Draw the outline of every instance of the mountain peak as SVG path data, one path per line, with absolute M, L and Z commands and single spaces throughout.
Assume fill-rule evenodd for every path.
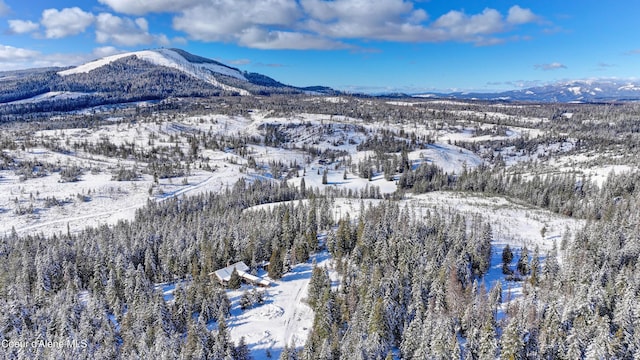
M 134 56 L 151 64 L 173 68 L 187 73 L 197 78 L 211 83 L 211 73 L 216 73 L 236 78 L 242 80 L 246 80 L 241 71 L 213 60 L 191 54 L 181 49 L 170 49 L 160 48 L 158 49 L 137 51 L 118 54 L 105 57 L 89 62 L 73 68 L 58 72 L 59 75 L 66 76 L 81 73 L 86 73 L 112 63 L 120 59 Z

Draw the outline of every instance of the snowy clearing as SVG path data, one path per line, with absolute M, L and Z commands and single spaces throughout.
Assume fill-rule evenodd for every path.
M 282 349 L 286 346 L 302 347 L 305 342 L 313 324 L 314 313 L 304 301 L 307 295 L 307 287 L 311 276 L 313 260 L 317 262 L 318 266 L 330 268 L 331 261 L 327 252 L 322 252 L 312 256 L 312 259 L 305 263 L 296 265 L 278 281 L 274 282 L 274 286 L 266 289 L 265 303 L 243 311 L 240 307 L 239 301 L 244 291 L 252 287 L 245 284 L 240 290 L 228 291 L 228 295 L 232 302 L 231 316 L 227 321 L 232 338 L 236 343 L 243 336 L 255 360 L 268 359 L 267 352 L 270 352 L 273 358 L 278 358 Z

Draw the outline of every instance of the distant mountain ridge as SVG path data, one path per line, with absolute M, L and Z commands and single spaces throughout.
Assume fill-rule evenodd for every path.
M 163 49 L 137 51 L 113 55 L 94 60 L 78 66 L 66 68 L 47 68 L 4 72 L 0 72 L 0 114 L 13 113 L 59 111 L 67 111 L 96 105 L 111 104 L 145 100 L 160 100 L 172 97 L 199 97 L 229 95 L 269 95 L 273 94 L 336 93 L 333 89 L 318 86 L 306 88 L 287 85 L 262 74 L 245 72 L 211 59 L 192 54 L 180 49 Z
M 45 68 L 0 72 L 0 115 L 37 113 L 64 112 L 101 105 L 184 97 L 233 96 L 287 94 L 342 94 L 340 92 L 325 86 L 300 87 L 284 84 L 263 74 L 247 72 L 211 59 L 189 53 L 183 50 L 162 48 L 117 54 L 97 59 L 78 66 L 63 68 Z M 525 89 L 493 93 L 468 93 L 384 94 L 383 96 L 403 97 L 408 96 L 496 101 L 569 102 L 640 101 L 640 80 L 608 80 L 584 80 L 568 81 Z
M 587 103 L 611 101 L 636 101 L 640 100 L 640 80 L 610 79 L 601 79 L 599 80 L 580 80 L 564 81 L 551 84 L 523 89 L 492 93 L 466 92 L 442 93 L 429 93 L 415 94 L 412 96 L 421 97 L 430 97 L 464 99 L 511 101 L 554 102 L 564 103 L 575 102 L 585 102 Z

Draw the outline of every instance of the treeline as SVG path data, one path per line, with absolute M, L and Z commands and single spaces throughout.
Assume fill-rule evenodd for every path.
M 583 176 L 579 176 L 574 173 L 558 174 L 536 174 L 535 169 L 530 175 L 509 173 L 502 168 L 490 168 L 484 164 L 470 170 L 466 169 L 459 175 L 445 173 L 437 166 L 425 162 L 413 171 L 403 172 L 398 181 L 398 187 L 403 190 L 419 193 L 442 190 L 467 191 L 492 195 L 508 196 L 525 203 L 544 208 L 563 215 L 581 218 L 598 220 L 604 217 L 610 217 L 620 200 L 633 196 L 639 192 L 640 173 L 634 172 L 615 174 L 610 174 L 602 185 L 598 186 Z

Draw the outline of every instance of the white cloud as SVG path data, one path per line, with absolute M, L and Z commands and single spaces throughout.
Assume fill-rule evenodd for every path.
M 39 24 L 31 21 L 17 20 L 9 20 L 8 22 L 10 29 L 11 33 L 15 34 L 19 34 L 30 33 L 35 31 L 39 28 Z
M 534 22 L 539 20 L 539 17 L 533 13 L 530 9 L 521 8 L 520 6 L 516 5 L 510 8 L 508 12 L 507 21 L 511 24 L 522 24 Z
M 548 71 L 552 70 L 565 69 L 567 68 L 567 66 L 561 63 L 557 62 L 553 62 L 553 63 L 542 64 L 538 64 L 534 65 L 534 68 L 540 70 Z
M 72 65 L 77 65 L 89 61 L 93 57 L 88 54 L 68 53 L 56 53 L 52 54 L 44 54 L 36 58 L 31 61 L 31 67 L 66 67 Z
M 174 28 L 185 32 L 193 39 L 205 41 L 216 41 L 233 42 L 246 47 L 262 49 L 327 49 L 346 48 L 345 44 L 310 32 L 299 29 L 298 22 L 303 15 L 302 11 L 294 0 L 274 0 L 264 1 L 242 0 L 216 0 L 187 9 L 173 19 Z
M 264 1 L 242 0 L 215 0 L 186 9 L 173 19 L 174 28 L 186 32 L 192 39 L 207 41 L 237 41 L 242 37 L 251 37 L 258 26 L 263 30 L 267 30 L 271 27 L 291 28 L 295 26 L 296 22 L 301 14 L 295 0 L 274 0 Z
M 11 70 L 32 68 L 53 67 L 63 67 L 85 63 L 99 57 L 121 52 L 120 50 L 110 47 L 97 48 L 91 53 L 62 53 L 44 54 L 38 51 L 24 48 L 18 48 L 4 45 L 0 45 L 0 67 L 4 70 Z
M 416 20 L 424 20 L 425 13 L 421 10 L 413 10 L 413 6 L 411 2 L 407 2 L 403 0 L 384 0 L 373 2 L 366 0 L 337 0 L 328 2 L 321 0 L 302 0 L 300 4 L 310 17 L 323 21 L 351 19 L 363 23 L 379 23 L 382 21 L 390 21 L 397 22 L 402 20 L 407 14 L 416 13 Z
M 173 28 L 187 34 L 189 38 L 202 41 L 219 41 L 235 43 L 246 47 L 280 49 L 331 49 L 349 47 L 342 41 L 351 39 L 409 42 L 437 42 L 448 41 L 469 42 L 479 45 L 492 45 L 524 38 L 516 37 L 502 38 L 500 34 L 512 31 L 517 25 L 538 21 L 539 17 L 529 9 L 514 4 L 505 15 L 494 9 L 488 8 L 477 14 L 468 14 L 463 11 L 453 10 L 431 21 L 426 11 L 415 6 L 416 0 L 192 0 L 98 0 L 118 12 L 139 15 L 157 12 L 173 13 Z M 138 24 L 138 28 L 144 30 L 147 24 Z
M 255 27 L 246 30 L 239 36 L 238 43 L 243 46 L 260 49 L 293 49 L 298 50 L 321 49 L 337 49 L 350 48 L 346 44 L 310 34 L 297 32 L 277 31 L 268 31 Z
M 9 7 L 10 6 L 7 6 L 3 0 L 0 0 L 0 16 L 4 16 L 8 15 L 11 11 Z
M 452 40 L 469 41 L 473 40 L 477 42 L 478 36 L 498 33 L 503 31 L 505 26 L 501 14 L 496 10 L 487 8 L 482 13 L 469 16 L 463 12 L 455 11 L 451 11 L 437 19 L 433 25 L 435 28 L 444 30 L 448 38 Z
M 0 45 L 0 62 L 5 62 L 22 61 L 32 59 L 40 55 L 38 51 L 4 45 Z
M 148 22 L 143 18 L 138 18 L 134 20 L 127 18 L 118 17 L 109 13 L 101 13 L 96 18 L 96 41 L 99 43 L 112 43 L 124 46 L 132 46 L 156 43 L 164 46 L 170 44 L 169 39 L 164 34 L 156 35 L 148 33 Z
M 198 4 L 207 2 L 209 1 L 197 0 L 132 0 L 99 0 L 97 1 L 108 6 L 114 10 L 121 13 L 133 15 L 142 15 L 155 12 L 167 12 L 165 13 L 177 12 L 191 7 Z
M 59 53 L 53 54 L 44 54 L 38 51 L 24 48 L 20 48 L 4 45 L 0 45 L 0 67 L 4 70 L 10 70 L 59 66 L 65 66 L 82 63 L 89 59 L 88 55 L 72 54 L 63 54 Z
M 52 9 L 43 10 L 41 22 L 45 29 L 45 36 L 48 38 L 61 38 L 78 34 L 82 32 L 93 23 L 94 19 L 93 14 L 84 11 L 77 7 L 67 8 L 62 10 Z
M 317 33 L 333 38 L 355 38 L 407 42 L 436 42 L 449 41 L 472 42 L 478 45 L 493 45 L 501 43 L 507 40 L 494 36 L 509 30 L 510 26 L 501 13 L 494 9 L 487 8 L 482 13 L 469 15 L 462 11 L 452 10 L 429 23 L 427 13 L 421 9 L 414 9 L 411 3 L 399 0 L 389 0 L 358 10 L 357 4 L 360 0 L 337 0 L 333 2 L 329 2 L 318 0 L 303 0 L 302 6 L 313 17 L 307 21 L 307 28 Z
M 400 41 L 410 41 L 414 38 L 419 38 L 425 35 L 425 28 L 419 24 L 429 18 L 423 9 L 414 9 L 412 3 L 401 0 L 392 0 L 371 2 L 362 0 L 338 0 L 331 2 L 320 0 L 302 0 L 301 5 L 309 18 L 305 23 L 305 28 L 322 35 L 333 38 L 359 38 Z

